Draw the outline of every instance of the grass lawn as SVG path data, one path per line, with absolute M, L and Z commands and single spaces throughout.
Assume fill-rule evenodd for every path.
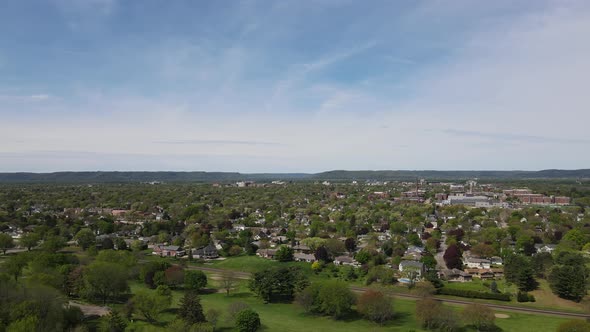
M 263 326 L 260 331 L 300 332 L 305 331 L 403 331 L 425 331 L 417 326 L 414 315 L 415 301 L 400 299 L 394 299 L 394 309 L 397 317 L 391 322 L 383 326 L 369 322 L 356 315 L 347 320 L 337 321 L 330 318 L 306 314 L 299 306 L 292 304 L 266 304 L 247 290 L 246 281 L 242 281 L 237 289 L 229 297 L 222 293 L 213 292 L 201 295 L 201 300 L 205 313 L 208 309 L 215 308 L 222 312 L 216 331 L 233 331 L 233 324 L 228 318 L 227 309 L 230 303 L 238 301 L 244 302 L 259 313 Z M 534 326 L 535 332 L 554 332 L 559 324 L 568 319 L 546 316 L 540 316 L 498 311 L 505 314 L 509 317 L 496 319 L 496 324 L 504 331 L 529 331 Z M 164 331 L 166 325 L 175 318 L 174 308 L 178 307 L 183 291 L 174 291 L 173 309 L 163 312 L 159 318 L 160 324 L 156 326 L 144 321 L 140 317 L 136 317 L 133 325 L 143 331 Z M 218 287 L 215 273 L 207 273 L 209 278 L 208 287 L 214 288 Z M 132 293 L 145 288 L 142 283 L 131 283 Z M 462 306 L 450 306 L 458 312 L 462 310 Z
M 485 303 L 487 302 L 502 303 L 502 304 L 542 309 L 555 310 L 574 312 L 583 312 L 584 310 L 582 305 L 573 301 L 560 298 L 554 294 L 552 292 L 547 281 L 542 279 L 536 279 L 539 283 L 539 288 L 536 290 L 529 293 L 535 296 L 536 302 L 520 303 L 516 301 L 516 296 L 514 295 L 511 302 L 485 300 L 469 299 L 473 301 Z M 478 291 L 489 291 L 489 285 L 492 281 L 485 281 L 475 278 L 472 282 L 458 283 L 446 283 L 445 287 L 453 289 L 471 290 Z M 506 284 L 505 280 L 497 280 L 498 290 L 507 293 L 516 294 L 518 290 L 514 284 L 510 285 Z M 449 297 L 453 298 L 457 297 Z

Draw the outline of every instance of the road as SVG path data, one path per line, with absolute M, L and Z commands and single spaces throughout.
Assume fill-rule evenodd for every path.
M 464 305 L 483 304 L 490 308 L 506 311 L 533 314 L 537 314 L 555 316 L 570 318 L 590 318 L 590 315 L 582 313 L 575 313 L 559 311 L 510 306 L 510 305 L 493 304 L 443 298 L 434 296 L 436 299 L 445 303 Z M 248 279 L 251 275 L 251 273 L 210 267 L 198 266 L 188 266 L 189 269 L 201 270 L 206 272 L 221 273 L 231 271 L 238 277 L 242 279 Z M 389 291 L 388 295 L 397 298 L 402 298 L 414 300 L 420 299 L 420 296 L 412 295 L 410 294 L 396 293 Z M 356 292 L 364 292 L 370 289 L 369 287 L 350 286 L 350 289 Z

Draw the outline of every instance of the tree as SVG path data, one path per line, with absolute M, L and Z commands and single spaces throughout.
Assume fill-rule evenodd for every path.
M 260 319 L 258 313 L 251 309 L 246 309 L 237 314 L 235 325 L 239 332 L 255 332 L 261 325 Z
M 8 258 L 4 263 L 2 267 L 6 273 L 14 277 L 15 282 L 17 282 L 19 277 L 22 275 L 22 271 L 24 267 L 28 264 L 28 260 L 26 256 L 21 254 L 22 255 L 15 255 Z
M 471 253 L 476 256 L 481 257 L 487 258 L 491 257 L 495 255 L 496 251 L 493 246 L 483 243 L 479 243 L 471 248 Z
M 34 247 L 38 245 L 41 238 L 40 238 L 39 234 L 35 233 L 26 233 L 22 235 L 23 236 L 19 239 L 19 243 L 29 251 Z
M 505 278 L 508 281 L 516 284 L 520 291 L 530 291 L 535 289 L 538 287 L 538 283 L 534 278 L 534 273 L 530 258 L 516 254 L 506 255 L 504 263 Z
M 242 311 L 251 307 L 246 304 L 246 303 L 240 301 L 236 301 L 229 304 L 227 311 L 228 311 L 228 315 L 231 321 L 234 322 L 238 314 Z
M 162 295 L 145 290 L 140 290 L 135 294 L 133 298 L 134 308 L 145 317 L 148 321 L 152 323 L 156 322 L 159 315 L 161 311 L 168 309 L 170 304 L 170 299 L 164 295 Z
M 557 265 L 553 266 L 549 275 L 549 283 L 552 291 L 560 297 L 578 302 L 586 295 L 586 285 L 588 277 L 588 272 L 585 266 L 567 265 Z
M 191 290 L 199 290 L 203 288 L 207 285 L 207 276 L 202 271 L 198 270 L 187 270 L 184 274 L 184 288 Z
M 119 237 L 115 239 L 114 244 L 117 250 L 127 250 L 128 248 L 126 241 L 122 238 Z
M 494 327 L 495 316 L 492 310 L 486 306 L 479 304 L 472 304 L 463 308 L 462 315 L 463 319 L 468 325 L 472 325 L 474 327 L 479 331 L 485 331 L 492 330 Z
M 346 250 L 350 252 L 351 253 L 355 251 L 356 249 L 356 240 L 353 238 L 350 237 L 346 239 L 344 243 Z
M 557 329 L 557 332 L 590 332 L 590 323 L 587 322 L 582 320 L 571 320 L 560 324 Z
M 185 280 L 185 272 L 182 266 L 177 265 L 173 265 L 168 268 L 164 271 L 165 279 L 165 283 L 171 287 L 175 288 L 176 287 L 182 284 Z
M 316 260 L 325 262 L 329 262 L 330 260 L 329 254 L 328 251 L 324 245 L 320 245 L 322 246 L 317 247 L 314 254 Z
M 197 323 L 206 321 L 205 317 L 198 293 L 195 291 L 187 291 L 181 300 L 180 305 L 178 312 L 178 316 L 186 322 L 191 325 Z
M 226 296 L 229 296 L 231 291 L 237 286 L 238 282 L 238 280 L 234 272 L 229 270 L 227 271 L 222 272 L 220 280 L 220 287 L 226 291 Z
M 101 332 L 124 332 L 127 325 L 126 323 L 117 311 L 111 310 L 109 314 L 105 316 L 101 319 L 99 330 Z
M 499 293 L 497 284 L 495 280 L 490 284 L 490 291 L 493 293 Z
M 449 308 L 443 307 L 441 303 L 431 298 L 424 298 L 416 302 L 416 319 L 421 326 L 428 329 L 438 329 L 441 331 L 454 331 L 457 329 L 458 321 L 454 311 Z
M 22 332 L 33 331 L 37 330 L 38 322 L 38 318 L 32 314 L 18 320 L 11 322 L 6 329 L 6 332 Z
M 51 253 L 55 253 L 67 245 L 66 241 L 63 237 L 59 236 L 48 236 L 43 242 L 40 247 L 45 251 Z
M 277 250 L 275 255 L 275 259 L 281 262 L 284 262 L 293 261 L 294 252 L 292 248 L 284 245 Z
M 367 290 L 359 298 L 357 302 L 357 310 L 367 319 L 381 324 L 389 320 L 393 317 L 392 299 L 380 292 L 372 290 Z
M 455 244 L 450 244 L 445 251 L 443 258 L 448 269 L 462 269 L 463 267 L 463 263 L 461 257 L 461 252 L 457 245 Z
M 220 316 L 221 316 L 221 311 L 212 308 L 212 309 L 207 310 L 206 314 L 206 318 L 208 322 L 210 322 L 214 330 L 218 321 Z
M 14 242 L 12 238 L 9 234 L 4 233 L 0 233 L 0 250 L 2 250 L 4 255 L 6 255 L 6 251 L 9 249 L 14 247 Z
M 331 280 L 312 284 L 297 295 L 297 302 L 307 311 L 332 316 L 335 318 L 342 318 L 351 312 L 351 308 L 356 299 L 352 292 L 344 282 L 335 280 Z
M 307 279 L 302 273 L 300 269 L 296 267 L 284 267 L 280 266 L 271 268 L 256 272 L 250 281 L 249 288 L 266 302 L 270 302 L 282 299 L 287 300 L 291 300 L 296 292 L 303 289 L 307 284 Z
M 76 241 L 77 239 L 78 246 L 79 244 L 82 248 L 84 250 L 88 249 L 90 246 L 95 244 L 96 242 L 96 237 L 93 231 L 87 228 L 86 228 L 79 230 L 75 237 Z
M 355 259 L 361 264 L 365 264 L 370 260 L 371 256 L 371 255 L 368 251 L 363 249 L 364 250 L 359 251 L 355 256 Z
M 355 303 L 356 298 L 346 283 L 339 281 L 329 281 L 331 282 L 326 282 L 320 290 L 318 296 L 321 303 L 321 307 L 323 312 L 336 318 L 341 318 L 350 313 L 352 305 Z
M 125 268 L 119 264 L 96 261 L 86 267 L 84 271 L 84 281 L 86 293 L 90 297 L 98 297 L 105 306 L 107 299 L 118 295 L 128 290 L 127 277 L 127 272 Z

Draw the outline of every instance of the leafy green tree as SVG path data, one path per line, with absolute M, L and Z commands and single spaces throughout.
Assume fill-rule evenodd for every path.
M 351 292 L 346 283 L 334 280 L 322 282 L 312 284 L 297 295 L 297 301 L 306 311 L 318 313 L 331 316 L 335 318 L 343 318 L 351 312 L 351 308 L 356 299 L 353 293 Z
M 260 318 L 257 312 L 251 309 L 246 309 L 237 314 L 235 325 L 238 331 L 243 332 L 255 332 L 261 325 Z
M 445 307 L 443 307 L 441 303 L 431 298 L 424 298 L 416 302 L 415 316 L 419 324 L 426 329 L 437 329 L 440 331 L 448 331 L 446 332 L 456 331 L 458 327 L 458 319 L 452 309 Z
M 495 315 L 493 311 L 488 307 L 484 305 L 478 304 L 474 304 L 467 306 L 463 309 L 462 314 L 463 320 L 469 325 L 473 326 L 479 331 L 489 331 L 495 328 L 494 322 L 495 320 Z
M 187 270 L 184 274 L 184 288 L 192 290 L 199 290 L 203 288 L 207 285 L 207 276 L 202 271 L 198 270 Z
M 302 290 L 307 284 L 307 279 L 302 273 L 300 269 L 296 267 L 279 267 L 275 267 L 256 272 L 250 281 L 249 288 L 266 302 L 270 302 L 281 299 L 291 300 L 296 292 Z
M 39 243 L 41 238 L 40 238 L 39 234 L 35 233 L 26 233 L 22 235 L 23 236 L 19 239 L 19 243 L 23 246 L 26 247 L 29 252 L 33 247 L 36 247 Z
M 355 259 L 361 264 L 366 264 L 371 259 L 371 255 L 368 251 L 364 250 L 360 250 L 355 256 Z
M 378 291 L 368 290 L 363 293 L 359 298 L 357 302 L 357 310 L 367 319 L 382 324 L 392 319 L 393 317 L 393 307 L 391 298 Z
M 99 331 L 102 332 L 124 332 L 127 324 L 123 318 L 119 314 L 117 311 L 112 310 L 109 314 L 101 318 L 100 322 Z
M 33 331 L 37 330 L 38 320 L 37 316 L 30 315 L 10 323 L 6 329 L 6 332 L 24 332 Z
M 15 255 L 8 258 L 1 267 L 8 274 L 14 277 L 15 282 L 17 282 L 19 277 L 22 275 L 23 268 L 28 264 L 28 259 L 25 255 L 21 254 L 19 255 Z
M 552 291 L 560 297 L 578 302 L 586 295 L 587 289 L 587 284 L 589 272 L 587 267 L 585 266 L 584 257 L 576 253 L 561 252 L 556 260 L 556 264 L 551 269 L 548 280 Z
M 505 275 L 506 280 L 510 282 L 515 283 L 520 290 L 525 292 L 533 290 L 538 287 L 538 283 L 534 277 L 534 271 L 532 267 L 531 260 L 527 257 L 516 254 L 506 255 L 504 263 Z
M 78 231 L 78 232 L 75 237 L 75 238 L 77 242 L 82 248 L 84 250 L 88 249 L 90 246 L 95 244 L 96 242 L 96 237 L 93 231 L 87 228 L 85 228 Z
M 153 323 L 157 322 L 160 313 L 164 310 L 168 309 L 170 305 L 170 298 L 166 296 L 155 293 L 145 290 L 140 290 L 134 295 L 133 300 L 135 310 L 145 317 L 149 322 Z
M 128 248 L 126 241 L 124 239 L 119 237 L 115 239 L 114 244 L 117 250 L 127 250 Z
M 278 249 L 275 255 L 275 259 L 281 262 L 284 262 L 293 261 L 294 252 L 292 248 L 284 245 Z
M 93 298 L 95 297 L 101 300 L 104 306 L 108 299 L 119 295 L 128 290 L 127 278 L 128 274 L 125 268 L 120 264 L 96 261 L 86 267 L 84 271 L 84 281 L 86 293 L 88 297 Z
M 2 250 L 3 254 L 6 255 L 6 251 L 9 249 L 15 247 L 14 242 L 12 238 L 9 234 L 4 233 L 0 233 L 0 250 Z
M 181 300 L 180 306 L 178 312 L 178 316 L 182 319 L 189 324 L 193 324 L 206 321 L 202 306 L 200 302 L 200 297 L 196 291 L 187 291 Z
M 47 236 L 41 245 L 41 248 L 45 251 L 50 253 L 54 253 L 66 246 L 66 241 L 63 237 L 59 236 Z

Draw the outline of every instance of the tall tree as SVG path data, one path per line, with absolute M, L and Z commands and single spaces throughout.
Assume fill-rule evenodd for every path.
M 39 244 L 40 238 L 39 234 L 35 233 L 26 233 L 19 239 L 19 243 L 23 246 L 26 247 L 29 252 L 33 247 L 35 247 Z
M 463 263 L 461 257 L 461 252 L 459 248 L 456 244 L 453 243 L 448 246 L 444 253 L 443 258 L 447 267 L 447 268 L 451 269 L 455 268 L 458 269 L 462 269 L 463 267 Z
M 96 261 L 85 268 L 84 273 L 85 289 L 89 297 L 96 297 L 102 300 L 103 306 L 109 298 L 117 296 L 128 290 L 127 278 L 128 274 L 125 268 L 119 264 Z
M 181 300 L 180 305 L 178 312 L 179 317 L 189 324 L 193 324 L 206 321 L 205 317 L 198 293 L 195 291 L 187 291 Z
M 90 246 L 96 244 L 96 237 L 94 233 L 91 229 L 86 228 L 79 230 L 76 234 L 75 238 L 78 244 L 84 250 L 88 249 Z
M 0 233 L 0 250 L 2 250 L 3 254 L 6 255 L 6 251 L 9 249 L 14 247 L 14 242 L 12 238 L 9 234 L 4 233 Z

